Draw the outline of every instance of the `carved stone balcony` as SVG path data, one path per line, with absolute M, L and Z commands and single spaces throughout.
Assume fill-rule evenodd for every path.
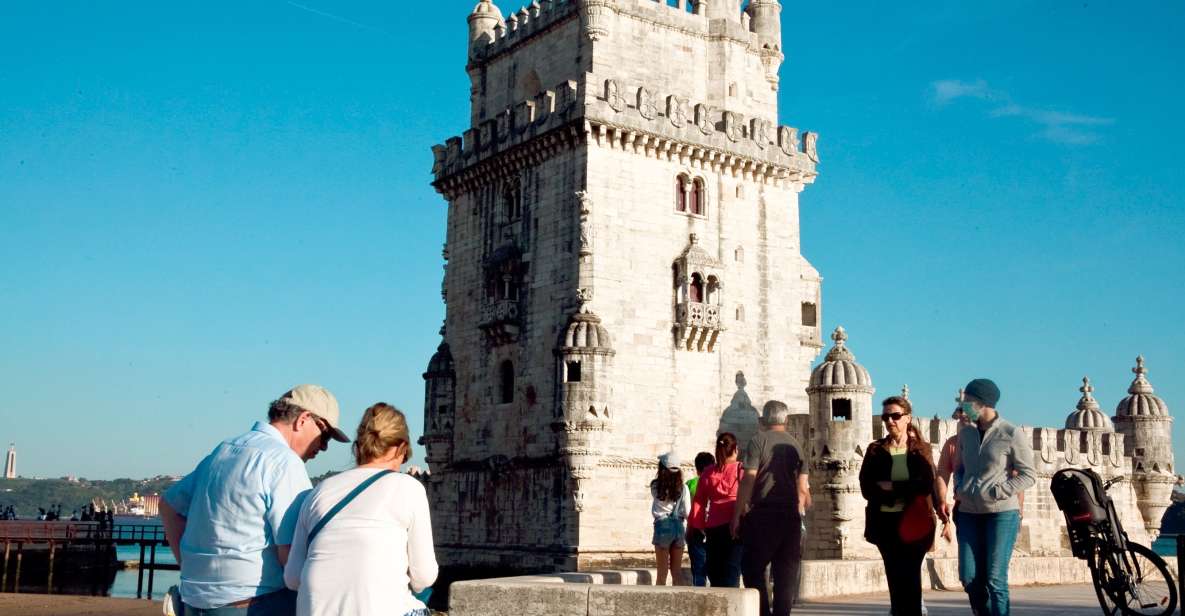
M 483 331 L 494 346 L 516 342 L 521 327 L 520 304 L 518 300 L 498 300 L 482 302 L 479 328 Z
M 685 302 L 676 305 L 676 321 L 675 325 L 676 343 L 678 347 L 688 350 L 713 352 L 720 333 L 724 330 L 721 321 L 721 307 L 717 305 L 694 302 Z

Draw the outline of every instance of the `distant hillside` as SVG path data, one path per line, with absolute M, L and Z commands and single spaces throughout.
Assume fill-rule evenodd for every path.
M 21 519 L 35 519 L 39 508 L 47 508 L 61 504 L 64 518 L 76 510 L 80 510 L 94 499 L 103 499 L 109 502 L 124 500 L 136 493 L 147 495 L 162 493 L 176 481 L 172 478 L 159 477 L 145 480 L 121 479 L 106 481 L 97 480 L 29 479 L 0 480 L 0 510 L 12 505 Z

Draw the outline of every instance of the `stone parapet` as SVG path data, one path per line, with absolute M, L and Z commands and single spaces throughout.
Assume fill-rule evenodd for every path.
M 721 615 L 757 614 L 757 596 L 754 590 L 654 586 L 656 572 L 652 569 L 612 569 L 456 582 L 450 589 L 450 616 L 491 616 L 523 614 L 545 616 L 567 615 L 584 616 L 618 614 L 636 614 L 684 616 L 688 614 Z M 879 560 L 804 560 L 800 599 L 814 600 L 887 591 L 883 562 Z M 1018 557 L 1012 559 L 1009 571 L 1010 586 L 1090 584 L 1090 573 L 1085 561 L 1069 557 Z M 923 584 L 927 590 L 960 591 L 956 558 L 927 558 L 923 565 Z M 1170 571 L 1177 572 L 1176 562 L 1169 562 Z
M 758 612 L 758 595 L 754 589 L 725 589 L 621 584 L 602 580 L 587 582 L 572 582 L 561 576 L 532 576 L 528 577 L 460 582 L 453 584 L 450 590 L 449 615 L 454 616 L 616 616 L 620 615 L 683 616 L 694 614 L 705 616 L 756 616 Z

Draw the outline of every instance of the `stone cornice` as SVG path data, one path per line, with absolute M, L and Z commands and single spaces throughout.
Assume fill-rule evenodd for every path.
M 735 110 L 721 110 L 671 93 L 660 100 L 658 92 L 644 85 L 624 87 L 616 80 L 587 75 L 584 80 L 600 84 L 592 88 L 568 80 L 528 101 L 522 101 L 442 144 L 433 146 L 435 186 L 450 201 L 466 190 L 484 183 L 492 176 L 505 174 L 530 164 L 539 164 L 560 151 L 587 139 L 590 143 L 663 160 L 675 161 L 750 180 L 802 186 L 814 181 L 818 159 L 816 133 L 799 131 L 787 126 L 774 127 L 768 119 L 757 117 L 748 118 Z

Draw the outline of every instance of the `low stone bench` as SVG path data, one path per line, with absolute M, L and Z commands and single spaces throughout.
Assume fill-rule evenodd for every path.
M 449 616 L 755 616 L 758 612 L 759 600 L 757 592 L 751 589 L 650 586 L 650 572 L 643 570 L 613 571 L 530 576 L 456 582 L 450 588 Z

